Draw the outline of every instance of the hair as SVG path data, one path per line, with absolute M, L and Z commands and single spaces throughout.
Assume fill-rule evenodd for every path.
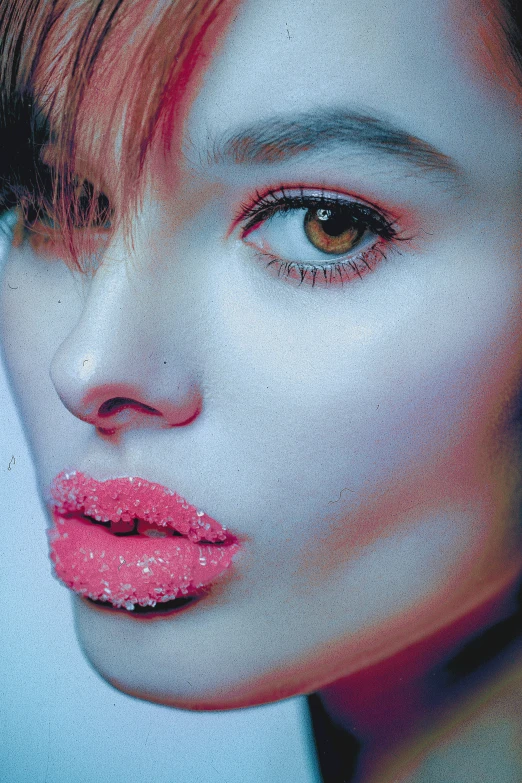
M 143 172 L 150 147 L 159 137 L 168 151 L 184 101 L 188 83 L 198 71 L 200 56 L 209 29 L 214 42 L 225 27 L 223 9 L 235 6 L 234 0 L 45 0 L 0 0 L 0 213 L 18 206 L 22 211 L 24 225 L 30 226 L 43 218 L 59 226 L 76 265 L 80 266 L 79 252 L 91 250 L 84 241 L 90 232 L 78 232 L 78 227 L 114 227 L 139 204 Z M 502 42 L 518 82 L 522 85 L 522 11 L 519 0 L 499 0 L 495 22 L 502 30 Z
M 168 151 L 188 81 L 198 71 L 198 59 L 209 29 L 221 28 L 222 10 L 231 0 L 79 0 L 0 0 L 0 213 L 17 206 L 23 210 L 24 223 L 30 225 L 41 219 L 60 226 L 75 260 L 79 264 L 78 250 L 89 250 L 79 241 L 77 228 L 108 225 L 118 213 L 125 216 L 139 198 L 142 175 L 149 148 L 159 136 Z M 106 152 L 118 149 L 118 161 Z
M 517 79 L 522 84 L 522 6 L 519 0 L 501 0 L 501 16 L 500 23 L 504 33 L 508 49 L 508 53 L 515 68 Z

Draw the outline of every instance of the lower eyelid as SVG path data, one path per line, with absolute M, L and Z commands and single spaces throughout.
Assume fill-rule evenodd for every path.
M 361 280 L 368 274 L 372 273 L 379 264 L 388 259 L 391 252 L 401 252 L 389 242 L 377 241 L 373 246 L 351 258 L 337 258 L 326 264 L 318 265 L 288 261 L 261 251 L 257 252 L 258 259 L 268 270 L 271 275 L 276 278 L 290 281 L 298 286 L 304 285 L 322 288 L 342 286 Z

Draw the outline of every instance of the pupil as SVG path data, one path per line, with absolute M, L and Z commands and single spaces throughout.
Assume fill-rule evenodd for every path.
M 321 208 L 314 211 L 312 218 L 314 217 L 319 221 L 321 221 L 321 230 L 329 236 L 336 237 L 341 235 L 352 228 L 353 218 L 343 214 L 341 210 L 336 211 L 329 209 L 325 209 Z

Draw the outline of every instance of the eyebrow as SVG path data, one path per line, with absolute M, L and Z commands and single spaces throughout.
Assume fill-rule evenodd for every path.
M 455 179 L 462 179 L 463 173 L 457 162 L 427 142 L 375 116 L 332 109 L 270 118 L 243 128 L 214 142 L 209 157 L 210 161 L 217 163 L 232 162 L 239 164 L 276 164 L 312 152 L 322 152 L 340 146 L 393 156 L 424 172 L 449 175 Z

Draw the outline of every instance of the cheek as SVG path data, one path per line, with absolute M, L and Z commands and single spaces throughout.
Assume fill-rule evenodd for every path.
M 477 263 L 480 253 L 463 252 L 455 263 L 455 250 L 441 248 L 436 260 L 431 260 L 422 273 L 392 271 L 367 277 L 358 294 L 345 293 L 345 300 L 327 293 L 282 295 L 279 282 L 266 302 L 250 292 L 247 280 L 242 281 L 241 292 L 220 291 L 221 311 L 216 318 L 218 340 L 211 354 L 219 358 L 219 368 L 210 361 L 209 373 L 223 373 L 218 399 L 227 400 L 219 415 L 225 417 L 244 466 L 250 466 L 258 496 L 264 496 L 275 519 L 284 516 L 285 526 L 275 531 L 294 540 L 293 552 L 300 551 L 300 576 L 319 580 L 378 541 L 442 514 L 467 543 L 466 562 L 500 547 L 514 515 L 510 506 L 515 490 L 518 466 L 513 463 L 513 443 L 505 416 L 518 392 L 522 356 L 518 272 L 493 256 Z M 447 551 L 448 534 L 443 525 L 433 525 L 434 533 L 426 536 L 426 549 L 442 547 L 454 565 L 463 552 L 455 542 Z M 267 510 L 267 529 L 275 533 Z

